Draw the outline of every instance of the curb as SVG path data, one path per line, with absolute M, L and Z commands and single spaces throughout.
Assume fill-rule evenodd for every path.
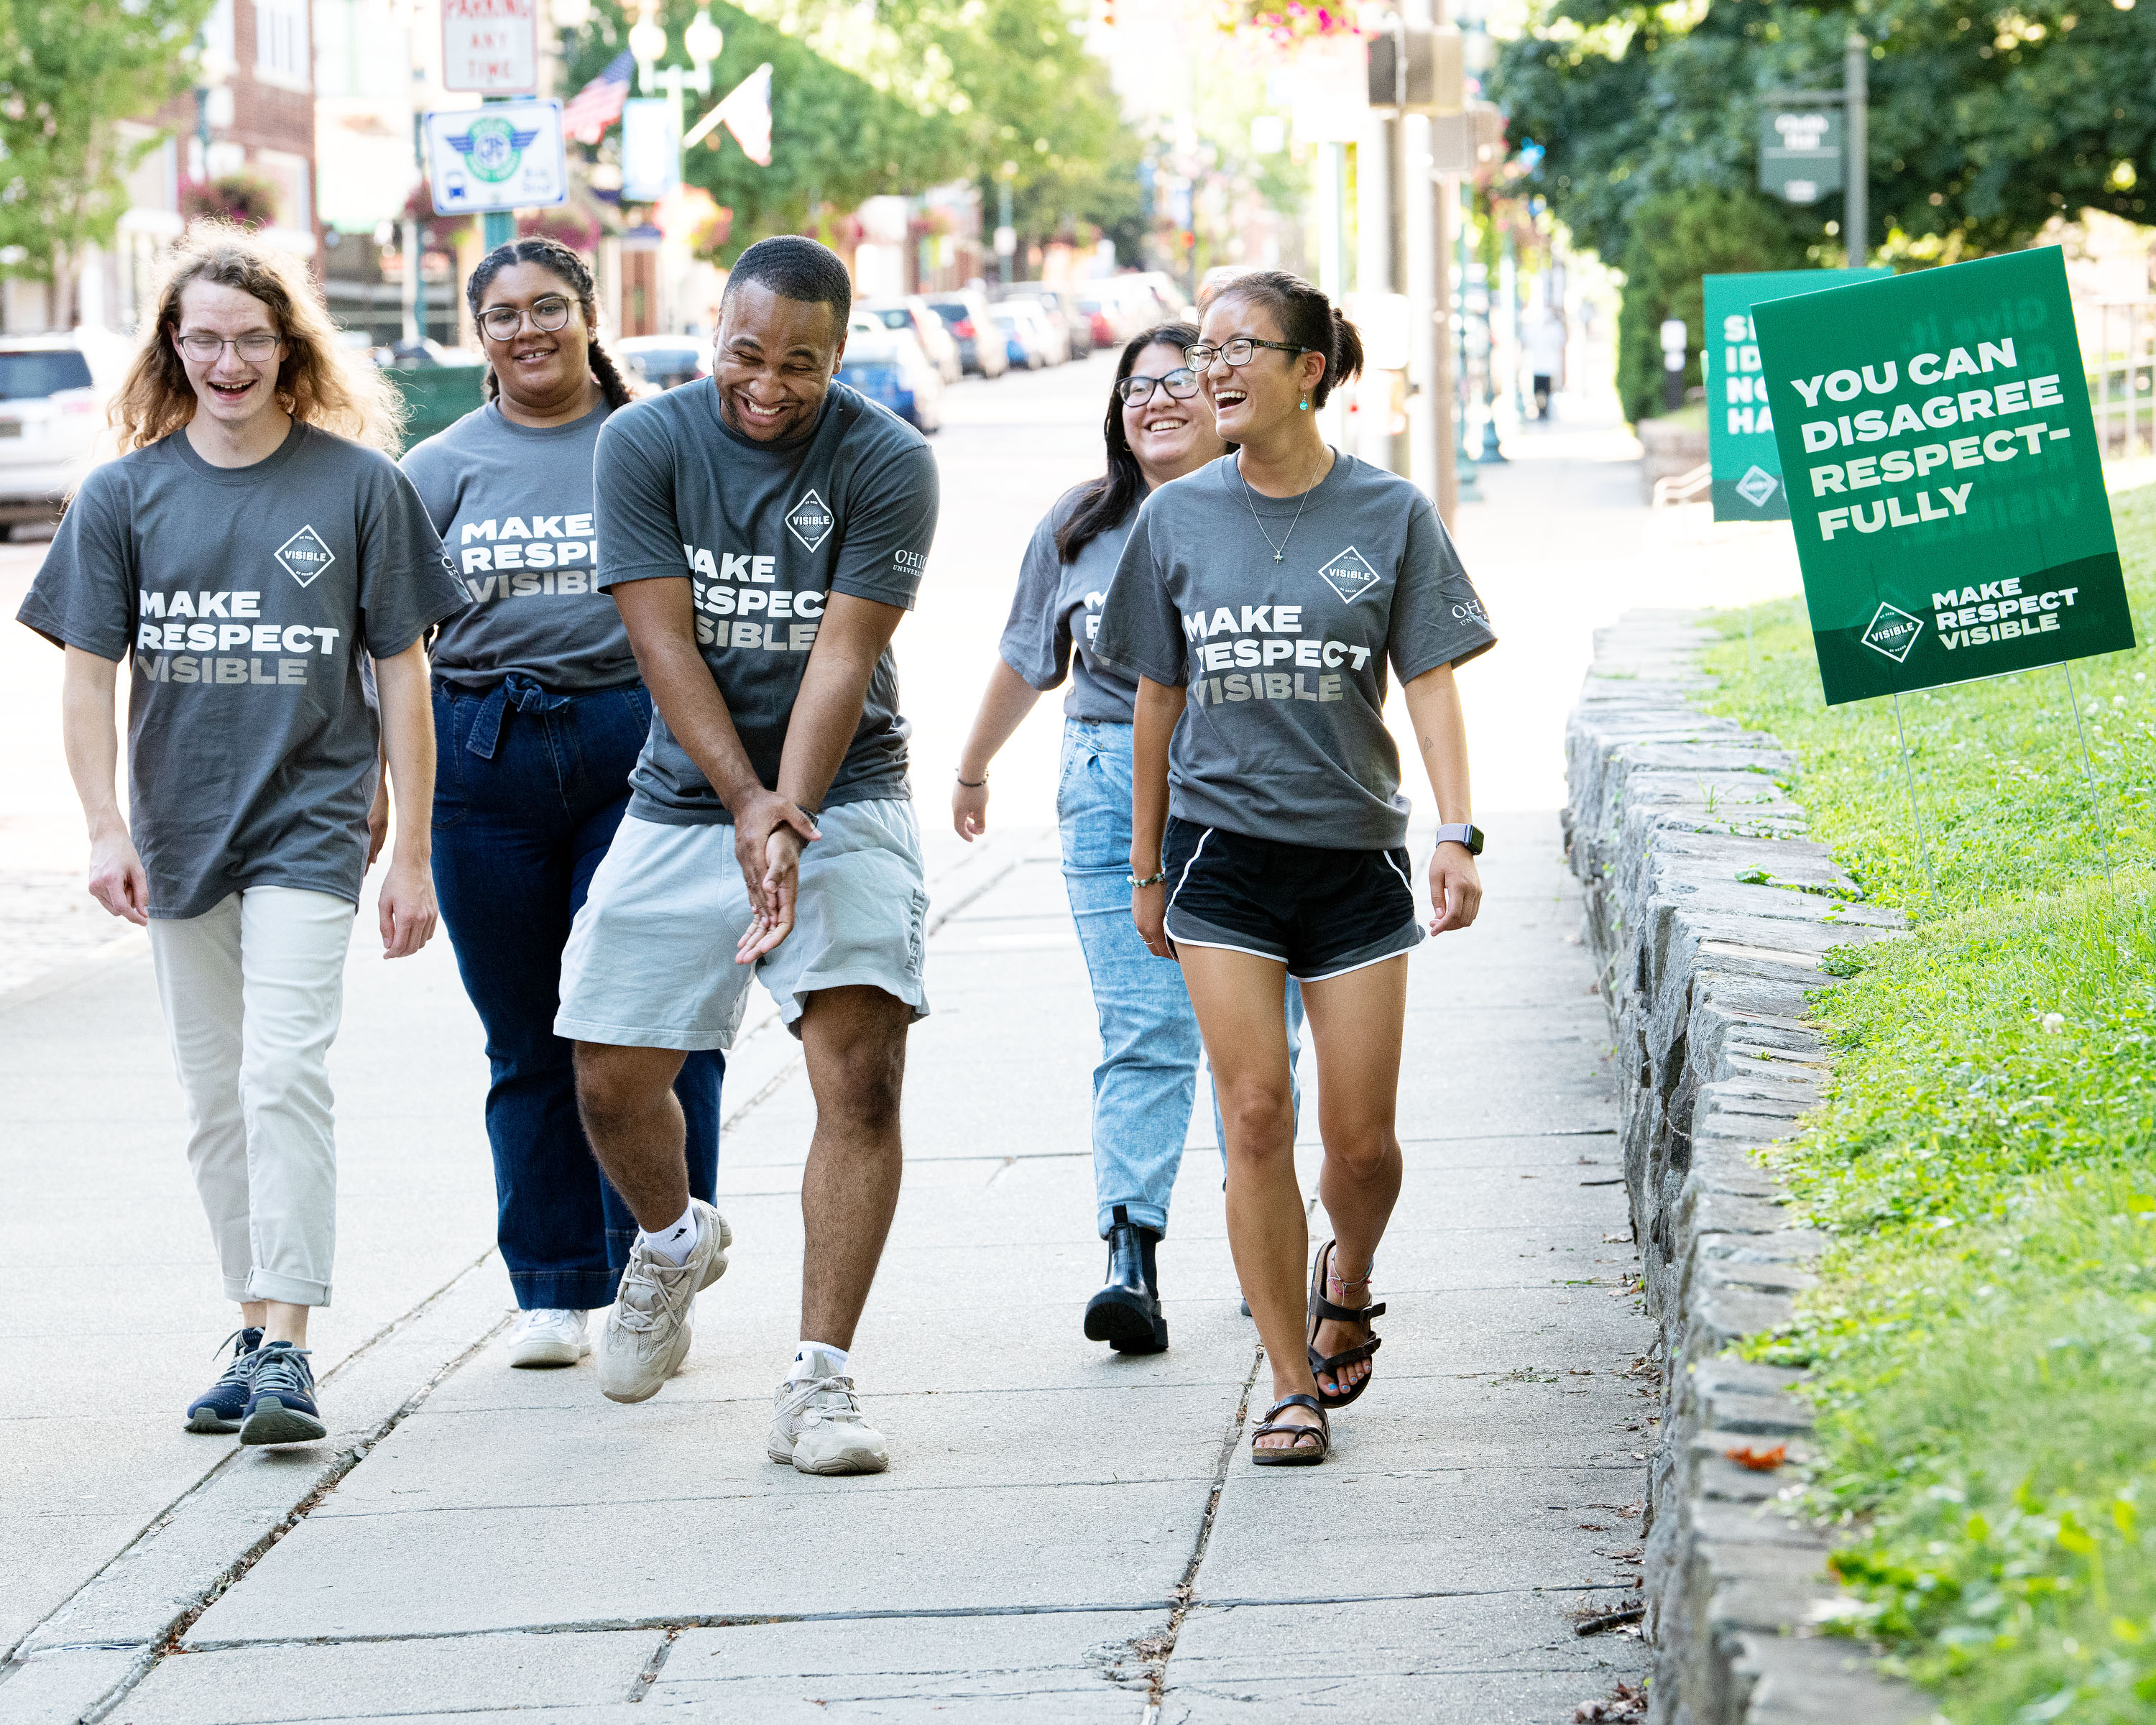
M 1725 1357 L 1743 1337 L 1790 1323 L 1826 1240 L 1789 1222 L 1783 1189 L 1753 1152 L 1794 1136 L 1830 1074 L 1830 1053 L 1806 1021 L 1810 994 L 1838 981 L 1819 964 L 1829 948 L 1890 937 L 1904 926 L 1901 912 L 1865 905 L 1824 846 L 1804 839 L 1804 814 L 1786 788 L 1795 762 L 1771 737 L 1697 709 L 1690 697 L 1712 686 L 1698 656 L 1716 638 L 1697 612 L 1631 612 L 1596 636 L 1594 664 L 1568 725 L 1567 859 L 1584 887 L 1587 932 L 1616 1047 L 1625 1181 L 1663 1367 L 1664 1402 L 1646 1507 L 1646 1630 L 1656 1648 L 1650 1725 L 1915 1725 L 1934 1717 L 1929 1697 L 1877 1675 L 1862 1645 L 1818 1633 L 1846 1598 L 1823 1567 L 1830 1540 L 1788 1511 L 1777 1474 L 1740 1466 L 1729 1450 L 1784 1445 L 1794 1461 L 1810 1455 L 1811 1411 L 1791 1390 L 1802 1373 Z

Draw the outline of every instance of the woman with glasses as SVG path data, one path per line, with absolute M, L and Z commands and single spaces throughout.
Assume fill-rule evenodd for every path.
M 569 1366 L 588 1355 L 586 1312 L 612 1304 L 638 1225 L 593 1159 L 578 1115 L 570 1044 L 554 1034 L 561 957 L 572 919 L 621 819 L 652 711 L 615 604 L 597 585 L 593 454 L 601 426 L 631 393 L 598 339 L 594 281 L 581 258 L 556 240 L 533 236 L 496 248 L 475 269 L 466 291 L 488 357 L 485 405 L 412 450 L 404 460 L 472 603 L 442 629 L 433 646 L 434 705 L 439 757 L 434 809 L 434 870 L 444 916 L 468 993 L 485 1024 L 492 1076 L 485 1112 L 498 1194 L 498 1240 L 521 1312 L 508 1356 L 512 1366 Z M 716 1179 L 721 1053 L 690 1054 L 674 1088 L 685 1119 L 690 1191 L 708 1203 Z
M 169 254 L 131 365 L 110 411 L 121 456 L 90 473 L 69 507 L 18 618 L 66 650 L 61 705 L 67 758 L 90 829 L 89 891 L 110 914 L 146 927 L 160 1001 L 190 1124 L 187 1153 L 239 1327 L 229 1364 L 184 1414 L 187 1430 L 263 1445 L 325 1437 L 307 1343 L 311 1312 L 330 1303 L 336 1242 L 336 1145 L 326 1057 L 341 1019 L 346 963 L 364 875 L 382 840 L 367 830 L 379 758 L 385 755 L 399 819 L 377 908 L 384 957 L 418 952 L 436 923 L 425 819 L 434 770 L 424 634 L 465 603 L 419 501 L 392 461 L 402 406 L 381 374 L 341 349 L 319 286 L 291 254 L 231 225 L 195 225 Z M 121 662 L 132 660 L 127 696 L 129 795 L 124 816 L 116 794 L 115 696 Z
M 1148 957 L 1127 920 L 1132 680 L 1094 655 L 1092 634 L 1133 518 L 1150 493 L 1216 459 L 1224 449 L 1182 351 L 1199 337 L 1193 326 L 1171 323 L 1142 332 L 1124 347 L 1104 423 L 1107 471 L 1065 495 L 1039 524 L 1026 552 L 999 653 L 957 770 L 952 803 L 955 829 L 969 842 L 987 830 L 989 764 L 1040 696 L 1070 676 L 1057 803 L 1066 888 L 1091 980 L 1103 1054 L 1094 1072 L 1093 1141 L 1098 1231 L 1110 1245 L 1107 1281 L 1086 1309 L 1085 1335 L 1126 1353 L 1156 1353 L 1168 1345 L 1155 1260 L 1188 1128 L 1201 1045 L 1181 975 Z
M 1327 1411 L 1359 1398 L 1372 1375 L 1373 1260 L 1401 1184 L 1403 1160 L 1394 1124 L 1406 1007 L 1408 952 L 1419 940 L 1397 748 L 1383 720 L 1387 665 L 1399 677 L 1441 822 L 1429 872 L 1435 934 L 1469 926 L 1480 907 L 1466 747 L 1454 668 L 1495 644 L 1481 604 L 1428 501 L 1407 481 L 1329 449 L 1315 419 L 1332 387 L 1362 367 L 1358 336 L 1317 288 L 1292 275 L 1267 271 L 1236 279 L 1205 311 L 1203 338 L 1185 354 L 1235 453 L 1149 499 L 1134 522 L 1096 631 L 1096 653 L 1136 673 L 1131 913 L 1149 950 L 1179 960 L 1208 1050 L 1227 1128 L 1229 1240 L 1273 1377 L 1271 1406 L 1253 1434 L 1253 1463 L 1309 1466 L 1330 1453 Z M 1288 1046 L 1280 1004 L 1283 976 L 1301 981 L 1318 1065 L 1324 1160 L 1318 1188 L 1335 1234 L 1317 1252 L 1305 1299 L 1306 1211 L 1295 1168 Z

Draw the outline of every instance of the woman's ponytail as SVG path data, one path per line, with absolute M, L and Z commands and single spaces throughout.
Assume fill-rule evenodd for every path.
M 1364 367 L 1364 354 L 1361 337 L 1356 326 L 1335 306 L 1331 312 L 1332 341 L 1326 380 L 1327 385 L 1355 378 L 1360 375 Z

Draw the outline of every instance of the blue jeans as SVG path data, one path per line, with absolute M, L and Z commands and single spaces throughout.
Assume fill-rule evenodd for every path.
M 554 1035 L 562 952 L 572 921 L 628 804 L 628 776 L 649 726 L 650 700 L 640 684 L 570 696 L 516 675 L 485 695 L 434 691 L 438 757 L 432 864 L 439 906 L 466 990 L 485 1028 L 492 1078 L 485 1112 L 497 1184 L 499 1245 L 521 1308 L 592 1309 L 611 1303 L 638 1229 L 631 1212 L 601 1173 L 581 1127 L 575 1096 L 572 1043 Z M 722 1054 L 690 1053 L 674 1087 L 685 1116 L 689 1186 L 693 1195 L 708 1201 L 715 1195 Z
M 1099 1234 L 1106 1237 L 1119 1204 L 1134 1224 L 1165 1235 L 1169 1203 L 1188 1131 L 1202 1042 L 1179 965 L 1148 952 L 1132 921 L 1129 873 L 1132 772 L 1131 725 L 1067 718 L 1063 742 L 1057 803 L 1066 889 L 1090 975 L 1103 1053 L 1093 1076 L 1093 1148 Z M 1299 1054 L 1303 1014 L 1300 988 L 1291 979 L 1284 1001 L 1291 1070 Z M 1216 1143 L 1225 1147 L 1216 1096 L 1214 1105 Z

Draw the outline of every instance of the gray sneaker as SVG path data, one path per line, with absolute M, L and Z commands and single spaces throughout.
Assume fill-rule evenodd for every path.
M 692 1343 L 690 1310 L 696 1295 L 719 1278 L 727 1267 L 726 1250 L 733 1236 L 726 1219 L 707 1203 L 692 1199 L 691 1209 L 700 1226 L 696 1245 L 679 1267 L 638 1240 L 621 1279 L 616 1302 L 609 1311 L 595 1348 L 599 1386 L 605 1396 L 618 1402 L 637 1403 L 651 1397 L 680 1367 Z
M 808 1474 L 829 1476 L 881 1472 L 888 1467 L 888 1452 L 884 1439 L 862 1416 L 850 1377 L 827 1376 L 780 1384 L 767 1444 L 770 1459 Z

